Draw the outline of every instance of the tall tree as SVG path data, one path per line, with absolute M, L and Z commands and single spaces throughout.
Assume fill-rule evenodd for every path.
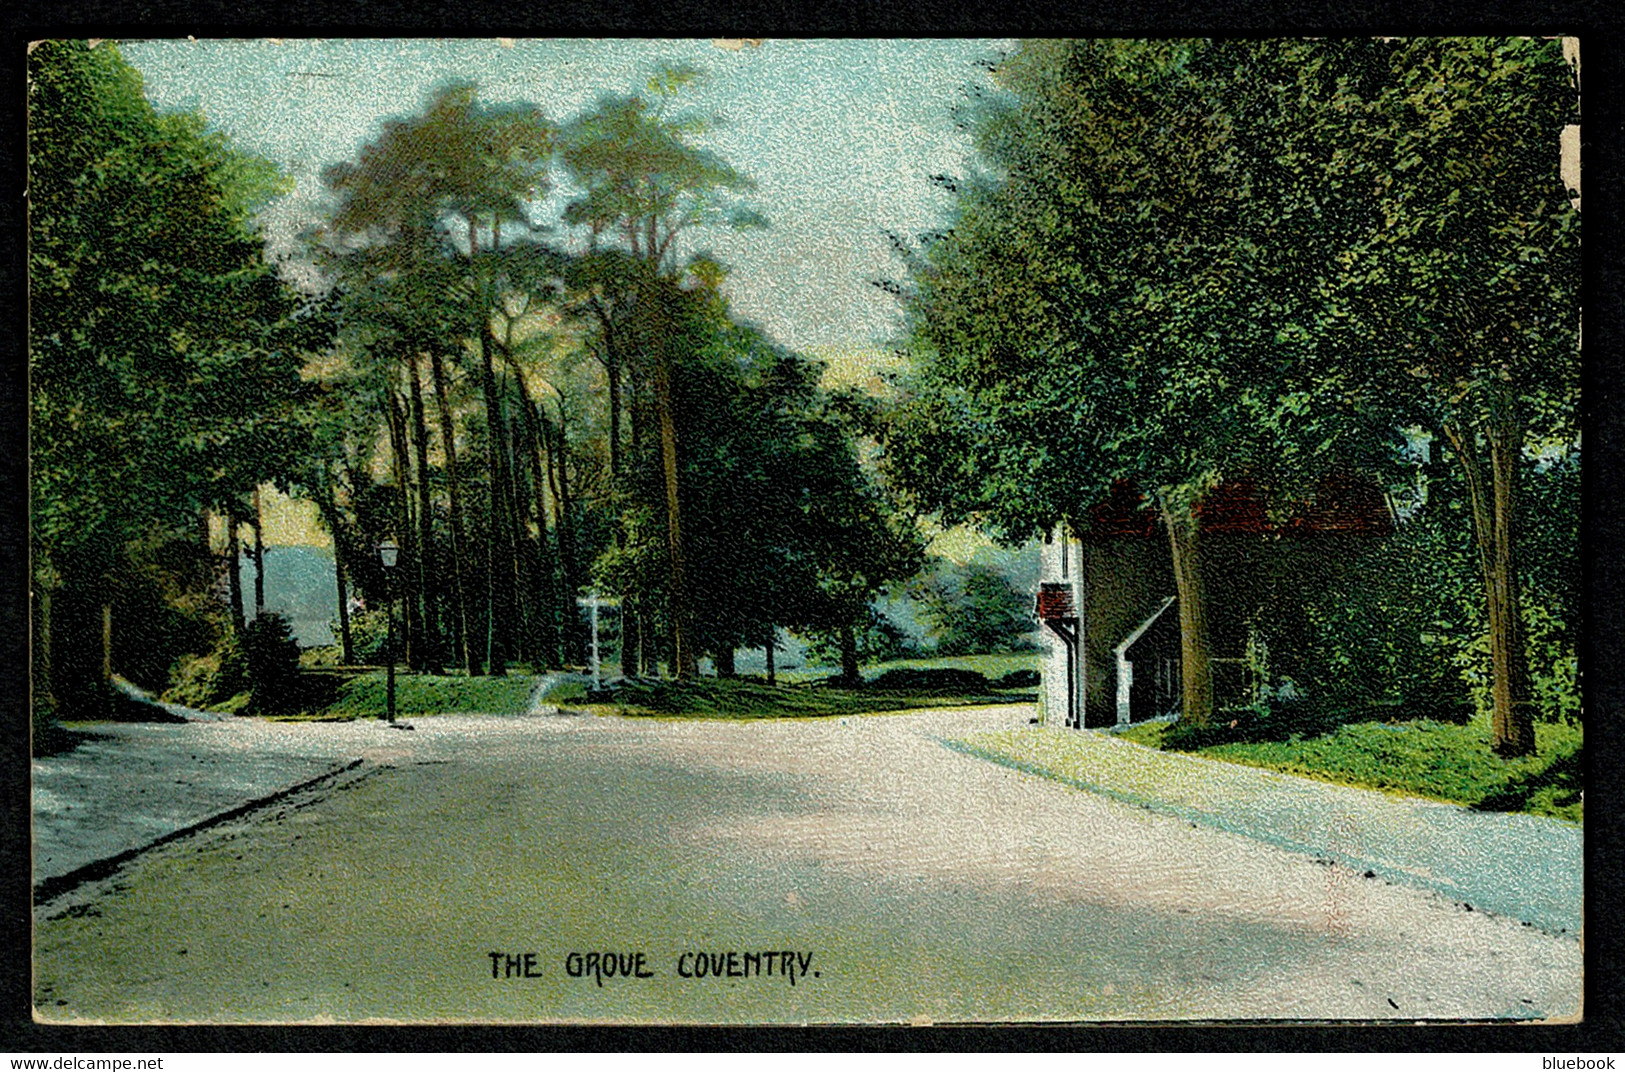
M 335 262 L 364 277 L 422 266 L 436 255 L 458 257 L 463 275 L 456 287 L 466 296 L 466 328 L 453 337 L 469 340 L 491 441 L 488 453 L 492 514 L 487 529 L 486 669 L 499 674 L 514 653 L 509 628 L 517 610 L 515 580 L 520 574 L 520 525 L 514 490 L 508 421 L 492 352 L 491 319 L 502 292 L 498 280 L 507 226 L 526 238 L 532 230 L 530 205 L 545 194 L 555 129 L 534 104 L 494 105 L 479 102 L 474 86 L 457 82 L 437 90 L 421 115 L 386 123 L 379 139 L 363 148 L 356 161 L 330 166 L 322 176 L 337 198 L 328 222 Z M 438 397 L 443 395 L 440 361 L 463 352 L 461 346 L 442 344 L 429 349 Z M 464 655 L 471 673 L 475 662 L 464 609 Z
M 1379 218 L 1352 246 L 1327 284 L 1331 294 L 1324 332 L 1338 343 L 1338 374 L 1368 392 L 1393 418 L 1426 429 L 1454 455 L 1465 482 L 1482 585 L 1492 664 L 1492 735 L 1496 752 L 1509 756 L 1533 753 L 1535 740 L 1520 572 L 1519 487 L 1544 448 L 1578 444 L 1580 217 L 1562 175 L 1559 142 L 1565 126 L 1578 121 L 1579 91 L 1557 40 L 1415 39 L 1392 47 L 1378 86 L 1362 95 L 1343 93 L 1318 113 L 1326 179 L 1368 199 Z
M 46 40 L 29 51 L 29 248 L 33 541 L 39 584 L 62 585 L 56 619 L 40 627 L 66 630 L 53 646 L 52 678 L 90 708 L 104 702 L 98 667 L 85 654 L 99 651 L 97 613 L 126 546 L 154 525 L 192 533 L 202 508 L 244 495 L 297 452 L 289 413 L 303 393 L 298 373 L 305 343 L 297 322 L 299 302 L 264 258 L 254 215 L 284 184 L 272 165 L 237 150 L 192 114 L 157 115 L 142 94 L 140 77 L 110 44 Z
M 678 238 L 695 227 L 718 222 L 740 227 L 762 225 L 762 218 L 727 195 L 752 188 L 749 180 L 715 154 L 692 143 L 713 124 L 704 116 L 671 112 L 679 90 L 703 77 L 697 67 L 664 65 L 648 82 L 648 96 L 606 96 L 566 127 L 562 139 L 564 164 L 585 193 L 566 207 L 565 221 L 587 228 L 593 248 L 605 234 L 616 237 L 638 265 L 631 280 L 636 294 L 630 342 L 641 359 L 641 371 L 652 387 L 659 434 L 669 577 L 667 596 L 676 675 L 684 680 L 697 674 L 697 661 L 683 549 L 677 420 L 673 410 L 673 365 L 685 356 L 674 351 L 674 342 L 684 336 L 683 321 L 689 310 L 677 280 Z M 610 422 L 618 430 L 620 339 L 606 332 L 607 362 L 611 367 Z
M 957 190 L 952 230 L 914 257 L 906 296 L 915 366 L 889 434 L 888 461 L 922 504 L 954 520 L 978 517 L 1014 539 L 1061 521 L 1081 532 L 1084 511 L 1122 479 L 1150 492 L 1166 528 L 1180 608 L 1185 718 L 1203 723 L 1215 705 L 1197 507 L 1228 471 L 1267 453 L 1286 419 L 1275 389 L 1282 362 L 1273 349 L 1282 316 L 1266 308 L 1280 274 L 1257 242 L 1251 148 L 1235 136 L 1231 91 L 1246 80 L 1203 77 L 1221 63 L 1206 54 L 1225 46 L 1191 42 L 1028 42 L 996 69 L 1002 96 L 987 98 L 971 117 L 987 172 L 947 183 Z

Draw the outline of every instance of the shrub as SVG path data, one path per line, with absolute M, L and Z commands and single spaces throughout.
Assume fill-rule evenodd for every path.
M 164 694 L 165 700 L 196 708 L 214 707 L 249 689 L 250 685 L 245 657 L 237 638 L 228 631 L 222 638 L 214 650 L 205 655 L 188 654 L 180 657 L 170 670 L 170 687 Z
M 299 675 L 300 649 L 287 620 L 280 615 L 270 612 L 261 614 L 246 626 L 242 636 L 241 645 L 254 710 L 264 712 L 281 711 L 295 694 Z
M 1029 650 L 1035 646 L 1030 635 L 1034 630 L 1030 597 L 993 566 L 975 562 L 963 566 L 941 559 L 911 584 L 909 592 L 919 603 L 936 642 L 935 652 L 942 655 Z
M 880 674 L 871 684 L 873 688 L 903 691 L 968 693 L 984 693 L 990 690 L 990 684 L 985 675 L 973 670 L 950 668 L 895 668 Z
M 872 605 L 867 608 L 863 619 L 854 631 L 859 664 L 869 665 L 912 655 L 912 639 L 879 608 Z M 807 658 L 810 665 L 840 666 L 840 630 L 824 630 L 812 630 L 802 635 L 807 644 Z
M 353 658 L 357 664 L 382 666 L 386 662 L 388 635 L 388 617 L 385 609 L 371 609 L 352 612 L 350 616 L 350 626 Z M 339 635 L 339 623 L 335 620 L 331 626 L 335 637 Z M 397 634 L 396 641 L 398 651 L 403 639 Z

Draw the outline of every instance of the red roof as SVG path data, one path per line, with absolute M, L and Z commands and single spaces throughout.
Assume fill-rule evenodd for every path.
M 1221 482 L 1195 508 L 1203 533 L 1220 534 L 1239 533 L 1297 535 L 1332 533 L 1382 534 L 1392 531 L 1392 519 L 1381 490 L 1369 480 L 1347 472 L 1333 472 L 1320 480 L 1314 497 L 1291 514 L 1284 523 L 1272 522 L 1264 506 L 1265 496 L 1250 478 L 1238 478 Z M 1107 499 L 1090 510 L 1086 534 L 1088 538 L 1149 537 L 1162 532 L 1161 518 L 1149 499 L 1126 481 L 1116 481 Z

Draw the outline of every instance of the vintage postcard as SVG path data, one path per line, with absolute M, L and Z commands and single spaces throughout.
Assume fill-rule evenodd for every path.
M 1219 1021 L 1572 1022 L 1584 1016 L 1580 483 L 1580 42 L 1517 37 L 1299 40 L 38 40 L 28 50 L 32 684 L 33 1018 L 43 1024 L 888 1024 Z

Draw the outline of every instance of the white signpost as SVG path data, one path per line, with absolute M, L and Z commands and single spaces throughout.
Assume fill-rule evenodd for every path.
M 578 598 L 578 604 L 589 608 L 591 628 L 591 664 L 593 680 L 593 692 L 602 692 L 600 649 L 599 640 L 599 608 L 613 605 L 618 601 L 602 599 L 594 589 L 585 598 Z

